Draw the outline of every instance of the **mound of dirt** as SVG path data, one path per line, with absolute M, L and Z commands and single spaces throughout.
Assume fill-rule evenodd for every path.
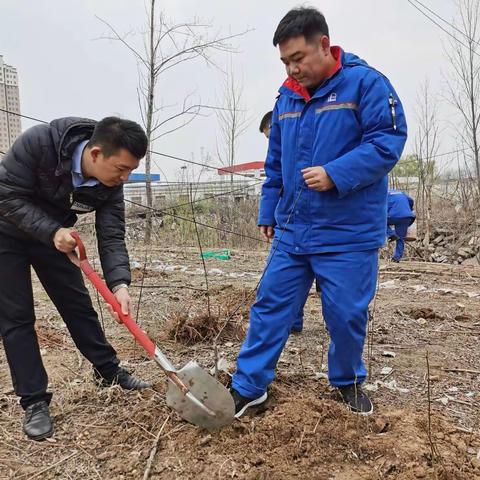
M 157 461 L 154 478 L 188 478 L 205 479 L 218 478 L 263 479 L 332 479 L 345 480 L 368 479 L 388 479 L 407 480 L 420 478 L 457 479 L 479 479 L 480 471 L 467 457 L 465 443 L 448 434 L 449 429 L 440 418 L 433 419 L 434 429 L 433 440 L 439 457 L 433 458 L 426 428 L 426 418 L 417 412 L 381 407 L 381 413 L 370 417 L 355 417 L 341 404 L 333 400 L 328 393 L 322 398 L 311 391 L 298 390 L 295 396 L 285 385 L 276 384 L 266 409 L 260 416 L 247 417 L 216 433 L 211 433 L 190 429 L 165 447 L 168 451 L 174 447 L 185 454 L 181 466 L 166 459 Z
M 201 342 L 210 341 L 215 339 L 220 334 L 219 339 L 223 341 L 227 340 L 240 340 L 244 335 L 245 331 L 243 327 L 236 322 L 230 321 L 229 322 L 216 316 L 201 312 L 197 313 L 190 313 L 182 311 L 175 311 L 167 319 L 166 330 L 168 338 L 185 345 L 192 345 Z

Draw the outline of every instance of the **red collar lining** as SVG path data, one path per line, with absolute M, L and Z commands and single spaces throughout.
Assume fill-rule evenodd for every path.
M 310 101 L 311 97 L 307 89 L 299 84 L 296 80 L 289 76 L 282 85 L 303 97 L 306 101 Z M 342 68 L 341 57 L 341 47 L 337 46 L 332 46 L 330 49 L 333 57 L 336 61 L 336 62 L 332 69 L 327 78 L 330 78 L 338 72 Z

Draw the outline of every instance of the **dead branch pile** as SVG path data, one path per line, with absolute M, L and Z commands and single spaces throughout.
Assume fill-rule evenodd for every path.
M 190 313 L 183 311 L 172 312 L 167 321 L 166 331 L 169 338 L 179 343 L 189 346 L 200 342 L 211 341 L 221 332 L 220 338 L 224 341 L 227 340 L 239 340 L 243 338 L 245 331 L 243 327 L 236 322 L 229 322 L 225 324 L 226 319 L 221 319 L 217 316 L 202 312 Z

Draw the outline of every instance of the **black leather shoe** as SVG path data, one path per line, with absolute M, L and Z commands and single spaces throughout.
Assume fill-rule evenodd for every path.
M 99 385 L 104 387 L 113 385 L 118 384 L 122 388 L 126 390 L 140 390 L 151 387 L 150 384 L 140 379 L 133 376 L 126 370 L 120 367 L 112 378 L 103 378 L 96 370 L 94 375 Z
M 52 436 L 54 431 L 53 427 L 53 423 L 49 413 L 49 408 L 46 401 L 41 401 L 31 405 L 26 408 L 23 426 L 23 430 L 29 438 L 38 441 Z

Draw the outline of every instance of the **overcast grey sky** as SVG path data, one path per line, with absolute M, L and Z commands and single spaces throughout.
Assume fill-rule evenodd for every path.
M 132 32 L 131 39 L 139 44 L 141 36 L 134 37 L 146 23 L 144 0 L 0 0 L 0 51 L 6 63 L 16 66 L 19 72 L 22 113 L 47 120 L 68 115 L 85 116 L 98 119 L 113 114 L 140 121 L 136 90 L 138 82 L 137 64 L 131 53 L 119 43 L 98 38 L 109 33 L 107 27 L 98 20 L 98 16 L 108 21 L 120 32 Z M 416 122 L 414 114 L 419 88 L 425 77 L 429 77 L 432 91 L 440 93 L 444 82 L 441 72 L 449 69 L 442 50 L 446 35 L 404 0 L 320 0 L 306 3 L 322 10 L 330 27 L 332 43 L 358 55 L 390 78 L 404 104 L 409 122 L 410 136 L 405 153 L 412 152 Z M 264 159 L 266 143 L 258 131 L 258 123 L 263 114 L 273 106 L 277 90 L 286 76 L 278 54 L 271 41 L 276 26 L 286 11 L 302 2 L 286 0 L 263 1 L 253 0 L 230 1 L 224 0 L 169 0 L 156 2 L 167 15 L 178 22 L 191 20 L 195 14 L 212 23 L 216 31 L 237 32 L 250 28 L 254 30 L 235 42 L 241 52 L 232 57 L 238 77 L 243 79 L 245 105 L 253 119 L 251 126 L 240 139 L 237 163 Z M 180 103 L 185 95 L 192 92 L 204 103 L 216 104 L 221 91 L 221 73 L 200 61 L 195 61 L 169 73 L 160 80 L 157 92 L 165 104 Z M 199 160 L 201 149 L 214 155 L 218 128 L 215 114 L 197 119 L 185 128 L 158 141 L 154 149 L 174 155 Z M 455 13 L 454 0 L 423 0 L 426 5 L 450 21 Z M 175 180 L 181 163 L 163 158 L 156 158 L 170 181 Z M 454 131 L 445 124 L 440 150 L 447 151 L 456 148 Z M 214 58 L 219 65 L 226 65 L 228 58 L 219 54 Z M 441 105 L 440 116 L 447 122 L 447 109 Z M 23 120 L 24 128 L 34 124 Z

